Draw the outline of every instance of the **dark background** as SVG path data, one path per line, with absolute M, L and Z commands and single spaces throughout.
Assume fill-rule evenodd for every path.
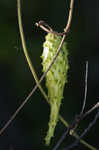
M 99 0 L 86 0 L 88 1 L 75 0 L 74 10 L 70 33 L 69 34 L 67 39 L 67 43 L 69 54 L 69 60 L 70 68 L 68 74 L 68 83 L 65 88 L 64 95 L 64 99 L 62 103 L 60 112 L 65 119 L 70 123 L 71 123 L 75 115 L 80 112 L 83 100 L 84 94 L 84 86 L 85 64 L 87 59 L 89 63 L 88 84 L 87 102 L 86 109 L 87 110 L 93 106 L 98 101 L 99 97 L 99 30 Z M 23 101 L 35 85 L 35 82 L 32 76 L 24 56 L 19 33 L 17 17 L 17 5 L 16 1 L 12 0 L 0 0 L 0 128 L 4 127 L 3 126 Z M 49 107 L 39 90 L 37 90 L 14 120 L 6 130 L 0 137 L 0 150 L 44 150 L 48 149 L 51 150 L 54 145 L 64 132 L 66 129 L 63 124 L 59 122 L 56 128 L 55 137 L 54 137 L 50 146 L 46 147 L 44 143 L 44 138 L 46 134 L 48 127 L 49 114 L 50 112 Z M 40 20 L 45 20 L 48 24 L 52 26 L 54 30 L 62 32 L 65 26 L 67 20 L 69 7 L 69 0 L 63 0 L 59 1 L 55 0 L 30 0 L 28 1 L 22 1 L 22 15 L 24 31 L 25 36 L 29 54 L 37 73 L 39 78 L 42 74 L 41 59 L 40 57 L 42 52 L 42 43 L 44 42 L 45 32 L 33 25 Z M 99 149 L 99 143 L 97 139 L 99 139 L 99 123 L 98 120 L 96 124 L 84 138 L 86 141 Z M 78 132 L 80 134 L 82 133 L 83 129 L 87 127 L 89 122 L 94 118 L 96 111 L 95 111 L 85 119 L 85 120 L 81 122 Z M 75 139 L 71 137 L 67 137 L 64 142 L 61 149 Z M 82 149 L 86 150 L 87 148 L 80 144 L 76 149 Z M 46 91 L 44 84 L 44 80 L 42 84 Z

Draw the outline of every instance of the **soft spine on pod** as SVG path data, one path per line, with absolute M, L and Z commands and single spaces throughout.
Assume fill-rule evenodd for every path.
M 57 124 L 58 118 L 61 102 L 61 101 L 63 98 L 63 96 L 64 86 L 67 81 L 67 72 L 69 67 L 68 62 L 68 57 L 67 59 L 68 53 L 66 46 L 66 42 L 63 43 L 61 50 L 54 63 L 48 72 L 46 76 L 46 86 L 48 90 L 48 96 L 50 100 L 50 110 L 51 108 L 50 114 L 49 129 L 45 138 L 46 145 L 49 145 L 50 143 L 51 138 L 54 136 L 54 132 L 56 124 Z M 42 59 L 43 72 L 45 72 L 49 66 L 58 48 L 62 38 L 60 37 L 62 36 L 58 36 L 52 33 L 48 33 L 46 37 L 45 38 L 46 40 L 43 45 L 43 52 L 41 57 Z

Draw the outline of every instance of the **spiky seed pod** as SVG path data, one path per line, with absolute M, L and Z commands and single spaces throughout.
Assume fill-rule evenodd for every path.
M 48 90 L 48 96 L 50 100 L 50 107 L 51 111 L 50 114 L 49 129 L 47 133 L 47 136 L 45 137 L 45 141 L 48 146 L 50 143 L 51 138 L 54 136 L 54 132 L 56 124 L 57 124 L 59 112 L 60 109 L 61 101 L 63 97 L 64 86 L 67 81 L 67 72 L 69 67 L 68 62 L 68 57 L 67 59 L 68 52 L 66 47 L 66 43 L 64 41 L 63 47 L 62 45 L 61 51 L 56 59 L 54 64 L 53 64 L 51 68 L 48 72 L 46 76 L 46 86 Z M 58 48 L 62 38 L 60 37 L 62 36 L 58 36 L 52 33 L 48 33 L 46 37 L 45 38 L 46 40 L 43 45 L 43 52 L 41 57 L 42 59 L 43 72 L 45 72 L 50 64 L 52 59 L 54 56 Z

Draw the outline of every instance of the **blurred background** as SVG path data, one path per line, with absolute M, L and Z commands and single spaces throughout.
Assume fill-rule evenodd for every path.
M 86 110 L 87 110 L 97 103 L 99 100 L 99 1 L 95 0 L 94 1 L 90 0 L 85 1 L 79 0 L 80 1 L 75 0 L 74 10 L 72 22 L 70 31 L 66 40 L 69 53 L 69 62 L 70 68 L 68 74 L 68 83 L 65 88 L 64 93 L 64 98 L 62 103 L 60 112 L 64 119 L 71 123 L 76 114 L 80 112 L 83 101 L 84 95 L 84 86 L 85 64 L 87 60 L 89 62 L 88 75 L 88 88 Z M 24 56 L 20 38 L 17 17 L 17 5 L 16 1 L 10 0 L 0 0 L 0 67 L 0 129 L 2 127 L 24 100 L 35 85 L 35 82 L 32 76 Z M 48 105 L 39 90 L 37 90 L 14 120 L 0 137 L 0 149 L 3 150 L 47 150 L 45 149 L 51 150 L 61 136 L 66 130 L 65 126 L 60 122 L 58 124 L 56 128 L 55 135 L 49 147 L 46 147 L 44 141 L 48 127 L 49 116 L 50 110 Z M 69 8 L 69 0 L 63 0 L 59 1 L 55 0 L 31 0 L 27 1 L 22 1 L 22 15 L 24 32 L 29 54 L 35 69 L 39 78 L 42 74 L 41 58 L 40 57 L 42 53 L 42 43 L 44 42 L 45 32 L 35 26 L 35 23 L 39 21 L 39 20 L 43 20 L 49 24 L 53 29 L 59 32 L 62 32 L 64 28 L 67 21 Z M 84 138 L 86 141 L 99 149 L 99 143 L 97 139 L 99 139 L 99 133 L 98 135 L 99 127 L 99 120 L 96 124 Z M 97 111 L 95 111 L 81 122 L 78 130 L 79 136 L 83 131 L 88 125 L 93 119 Z M 60 150 L 67 145 L 74 141 L 74 137 L 66 137 L 66 138 L 60 148 Z M 79 150 L 83 149 L 85 150 L 89 149 L 81 144 L 80 143 L 79 146 L 75 149 Z M 42 84 L 46 92 L 45 81 L 43 81 Z

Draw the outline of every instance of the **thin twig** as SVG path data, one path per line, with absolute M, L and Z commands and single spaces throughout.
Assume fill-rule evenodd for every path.
M 86 112 L 83 116 L 83 118 L 84 118 L 96 109 L 99 108 L 99 102 L 98 102 L 94 105 L 96 106 L 94 106 Z
M 36 25 L 36 26 L 41 28 L 42 29 L 46 32 L 48 33 L 52 33 L 58 36 L 63 36 L 63 35 L 68 33 L 65 32 L 59 33 L 55 31 L 53 31 L 51 27 L 46 23 L 44 22 L 46 21 L 41 21 L 43 20 L 40 21 L 34 24 Z
M 46 21 L 41 20 L 37 23 L 34 24 L 38 27 L 42 27 L 41 28 L 47 32 L 45 28 L 43 29 L 43 25 L 45 27 L 47 27 L 49 33 L 50 31 L 51 33 L 52 29 L 47 23 L 44 22 Z
M 86 62 L 86 66 L 85 79 L 85 86 L 84 97 L 82 109 L 80 114 L 83 114 L 85 107 L 86 103 L 87 91 L 87 86 L 88 74 L 88 61 Z

